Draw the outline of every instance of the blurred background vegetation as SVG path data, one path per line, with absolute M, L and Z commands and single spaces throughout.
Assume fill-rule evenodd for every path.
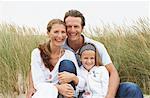
M 104 44 L 108 51 L 111 57 L 114 64 L 118 70 L 121 80 L 121 82 L 127 82 L 125 81 L 137 83 L 145 94 L 150 94 L 150 22 L 149 18 L 141 18 L 134 22 L 133 26 L 123 25 L 123 26 L 104 24 L 103 27 L 96 27 L 91 29 L 90 27 L 88 31 L 85 30 L 84 33 L 87 36 Z M 43 35 L 37 30 L 34 28 L 27 27 L 23 26 L 21 27 L 17 25 L 4 23 L 0 23 L 0 94 L 7 95 L 9 95 L 7 94 L 13 95 L 15 91 L 16 94 L 24 93 L 26 92 L 28 83 L 28 76 L 30 68 L 30 59 L 31 51 L 38 46 L 38 44 L 46 40 L 47 40 L 47 36 Z

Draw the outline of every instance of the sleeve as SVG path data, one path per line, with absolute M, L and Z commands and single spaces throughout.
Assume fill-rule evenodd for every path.
M 96 46 L 100 55 L 100 56 L 102 60 L 103 65 L 106 65 L 112 63 L 111 59 L 104 45 L 99 43 L 100 44 L 96 44 Z
M 78 92 L 83 91 L 83 90 L 85 87 L 86 82 L 82 76 L 80 75 L 82 74 L 80 69 L 78 69 L 78 73 L 79 73 L 77 76 L 79 80 L 79 81 L 76 87 L 77 91 Z
M 45 81 L 43 80 L 45 79 L 44 76 L 41 66 L 42 66 L 42 62 L 40 54 L 40 50 L 36 49 L 35 48 L 32 52 L 31 57 L 31 70 L 33 82 L 35 89 L 38 89 L 39 84 Z
M 81 75 L 81 71 L 78 65 L 77 60 L 74 53 L 72 51 L 72 55 L 71 58 L 72 56 L 72 61 L 73 61 L 76 67 L 77 72 L 77 76 L 79 80 L 78 84 L 77 84 L 76 88 L 81 90 L 82 89 L 83 89 L 85 84 L 85 80 L 83 79 Z

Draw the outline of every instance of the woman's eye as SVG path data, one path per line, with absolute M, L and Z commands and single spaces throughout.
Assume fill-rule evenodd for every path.
M 62 31 L 63 34 L 67 32 L 63 31 Z
M 54 33 L 59 33 L 59 31 L 54 31 Z

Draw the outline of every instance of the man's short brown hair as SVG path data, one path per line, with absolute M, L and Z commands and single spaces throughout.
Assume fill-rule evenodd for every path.
M 78 17 L 82 19 L 81 20 L 82 24 L 81 22 L 82 28 L 85 26 L 85 19 L 82 13 L 77 10 L 69 10 L 69 11 L 65 13 L 64 21 L 65 23 L 65 19 L 70 16 L 74 17 Z

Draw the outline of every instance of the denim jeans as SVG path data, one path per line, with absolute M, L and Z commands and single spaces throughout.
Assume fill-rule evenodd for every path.
M 65 72 L 75 73 L 73 74 L 77 75 L 77 73 L 75 65 L 72 61 L 68 60 L 63 60 L 62 62 L 61 60 L 58 71 L 60 72 L 67 71 Z M 72 80 L 69 84 L 71 84 L 71 85 L 74 89 L 75 91 L 75 85 Z M 60 94 L 59 94 L 57 98 L 64 98 L 64 96 Z
M 58 68 L 59 72 L 67 71 L 65 72 L 75 73 L 73 74 L 77 75 L 77 73 L 75 65 L 72 61 L 68 60 L 64 60 L 60 62 L 59 69 Z M 74 89 L 75 89 L 75 85 L 72 80 L 69 84 L 71 84 Z
M 116 98 L 143 98 L 143 94 L 139 86 L 134 83 L 128 82 L 122 82 L 124 83 L 120 83 L 116 96 Z

